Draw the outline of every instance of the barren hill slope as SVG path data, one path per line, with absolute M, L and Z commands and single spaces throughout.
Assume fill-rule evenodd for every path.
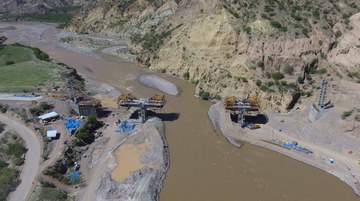
M 217 98 L 232 94 L 245 96 L 249 94 L 256 94 L 262 98 L 262 107 L 284 111 L 292 99 L 293 95 L 298 93 L 306 97 L 312 95 L 322 78 L 331 80 L 345 78 L 353 82 L 360 82 L 359 68 L 356 55 L 359 51 L 356 37 L 359 33 L 359 15 L 353 15 L 359 12 L 360 2 L 354 0 L 344 1 L 320 0 L 316 1 L 274 0 L 270 1 L 190 0 L 104 0 L 87 7 L 69 29 L 84 33 L 94 33 L 122 37 L 128 40 L 129 44 L 137 53 L 138 61 L 154 69 L 181 77 L 197 85 L 196 93 L 205 98 L 210 97 Z

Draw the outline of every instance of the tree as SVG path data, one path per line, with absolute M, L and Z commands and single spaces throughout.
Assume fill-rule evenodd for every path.
M 98 121 L 97 120 L 96 116 L 94 115 L 90 115 L 88 118 L 88 123 L 92 125 L 96 125 Z
M 76 134 L 75 136 L 80 139 L 84 141 L 86 141 L 90 139 L 91 137 L 91 136 L 88 130 L 87 131 L 84 127 L 80 129 L 79 130 Z

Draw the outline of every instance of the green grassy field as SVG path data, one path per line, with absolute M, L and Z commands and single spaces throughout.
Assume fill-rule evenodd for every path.
M 34 59 L 34 56 L 33 51 L 27 48 L 15 46 L 4 46 L 4 48 L 0 48 L 0 67 L 6 65 L 6 62 L 11 61 L 16 62 L 14 63 L 19 63 L 32 60 Z
M 50 62 L 42 61 L 38 59 L 34 56 L 33 50 L 25 47 L 7 45 L 0 49 L 0 92 L 32 92 L 38 88 L 43 88 L 48 89 L 62 80 L 61 74 L 67 70 L 63 67 Z M 8 62 L 11 61 L 11 64 Z

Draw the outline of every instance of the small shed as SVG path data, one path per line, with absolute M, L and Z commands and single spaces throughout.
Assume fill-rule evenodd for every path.
M 51 130 L 47 131 L 47 137 L 53 139 L 51 138 L 56 138 L 57 136 L 57 130 Z
M 51 112 L 46 114 L 45 114 L 38 117 L 40 120 L 45 121 L 50 121 L 51 119 L 58 118 L 59 116 L 59 114 L 55 112 Z

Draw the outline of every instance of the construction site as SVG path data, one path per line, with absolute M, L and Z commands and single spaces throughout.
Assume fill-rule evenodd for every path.
M 240 127 L 243 128 L 247 127 L 245 128 L 255 129 L 260 128 L 260 124 L 265 124 L 268 120 L 266 119 L 266 115 L 265 115 L 260 112 L 260 108 L 259 103 L 257 99 L 258 98 L 254 96 L 246 99 L 240 100 L 241 99 L 234 97 L 236 96 L 232 96 L 230 97 L 226 97 L 224 101 L 224 105 L 225 109 L 230 115 L 232 121 L 239 123 Z
M 138 112 L 138 117 L 141 121 L 144 124 L 147 118 L 147 110 L 158 110 L 163 108 L 166 102 L 165 99 L 165 95 L 163 94 L 155 94 L 153 97 L 149 98 L 137 98 L 128 93 L 125 94 L 118 97 L 118 107 L 121 108 L 127 108 L 128 110 L 131 108 L 136 108 L 137 114 Z
M 45 48 L 54 59 L 75 67 L 83 75 L 85 79 L 69 81 L 64 86 L 60 85 L 45 93 L 5 95 L 4 104 L 8 104 L 9 108 L 5 115 L 11 116 L 9 125 L 24 125 L 22 130 L 31 127 L 26 136 L 32 135 L 37 143 L 30 143 L 29 150 L 38 149 L 37 158 L 26 158 L 27 162 L 40 162 L 29 180 L 27 189 L 20 191 L 37 198 L 38 191 L 62 189 L 79 200 L 158 200 L 160 191 L 163 200 L 220 200 L 226 197 L 230 200 L 238 199 L 251 200 L 283 200 L 285 195 L 294 198 L 303 198 L 309 200 L 322 200 L 325 196 L 329 200 L 358 200 L 353 191 L 360 195 L 359 176 L 359 123 L 358 118 L 360 114 L 358 85 L 345 79 L 331 80 L 331 84 L 314 81 L 312 88 L 317 96 L 302 97 L 293 110 L 283 113 L 267 108 L 261 108 L 263 96 L 243 98 L 250 92 L 221 94 L 232 96 L 216 103 L 201 100 L 194 96 L 195 87 L 191 84 L 162 74 L 153 73 L 150 80 L 139 82 L 138 78 L 148 72 L 134 64 L 114 62 L 113 58 L 105 57 L 101 59 L 84 55 L 59 47 L 56 41 L 47 43 L 43 41 L 56 40 L 57 27 L 40 29 L 42 26 L 16 25 L 21 27 L 16 31 L 7 33 L 9 37 L 13 37 L 12 41 L 16 41 L 18 36 L 29 39 L 34 44 Z M 178 96 L 151 95 L 161 92 L 163 88 L 174 89 Z M 154 85 L 159 78 L 166 80 L 177 87 L 167 87 L 168 83 Z M 158 118 L 172 113 L 181 114 L 181 118 Z M 169 170 L 169 148 L 171 149 L 172 165 Z M 50 124 L 46 125 L 38 123 L 43 117 Z M 46 102 L 54 107 L 40 107 L 42 102 Z M 114 102 L 113 107 L 104 104 L 104 100 Z M 120 97 L 120 92 L 129 91 L 137 96 L 123 93 Z M 240 188 L 224 188 L 225 184 Z M 95 110 L 98 116 L 97 120 L 93 118 Z M 315 119 L 314 123 L 308 122 L 311 118 Z M 55 187 L 45 187 L 48 183 Z M 229 146 L 228 142 L 236 146 Z M 214 132 L 214 128 L 220 132 Z

